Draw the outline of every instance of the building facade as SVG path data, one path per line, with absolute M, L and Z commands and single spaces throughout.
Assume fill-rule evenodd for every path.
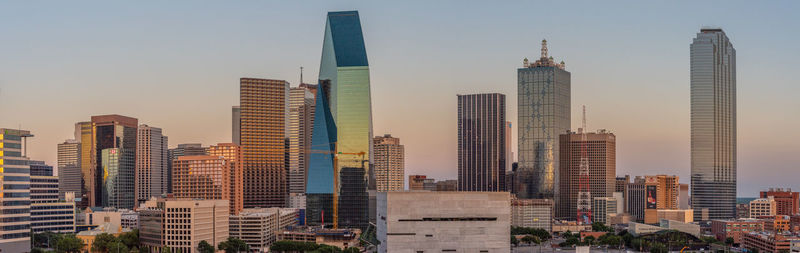
M 592 204 L 593 218 L 592 222 L 597 222 L 605 224 L 607 226 L 611 226 L 610 217 L 616 214 L 618 200 L 612 197 L 594 197 Z
M 79 198 L 82 194 L 81 185 L 81 156 L 80 152 L 81 148 L 81 142 L 71 139 L 58 144 L 57 149 L 58 154 L 57 154 L 59 185 L 59 198 L 64 199 L 67 192 L 74 192 L 73 196 Z M 76 202 L 80 202 L 80 199 L 75 199 Z
M 646 192 L 645 182 L 645 178 L 638 176 L 636 176 L 632 182 L 628 186 L 628 197 L 626 200 L 628 209 L 627 212 L 637 221 L 644 221 L 645 214 Z
M 280 231 L 288 226 L 293 226 L 297 225 L 298 210 L 294 209 L 276 208 L 250 208 L 242 210 L 238 215 L 231 215 L 229 220 L 230 226 L 229 233 L 230 237 L 239 238 L 249 245 L 250 251 L 261 252 L 270 252 L 269 248 L 276 240 L 276 234 Z
M 648 224 L 654 224 L 659 222 L 658 210 L 674 210 L 679 208 L 678 199 L 680 189 L 678 176 L 658 175 L 654 176 L 645 176 L 645 185 L 646 193 L 644 222 Z
M 373 142 L 374 148 L 374 172 L 377 191 L 402 191 L 404 188 L 404 181 L 405 177 L 404 170 L 405 166 L 404 151 L 404 146 L 400 144 L 400 139 L 393 137 L 389 134 L 382 136 L 375 136 Z
M 183 156 L 202 155 L 207 155 L 208 148 L 203 146 L 199 143 L 186 143 L 184 144 L 179 144 L 174 148 L 168 150 L 167 177 L 167 192 L 172 194 L 173 184 L 173 164 L 175 160 L 179 157 Z
M 497 93 L 481 94 L 458 95 L 458 175 L 459 191 L 505 191 L 506 156 L 506 138 L 505 95 Z
M 0 213 L 0 252 L 27 252 L 31 250 L 31 240 L 30 236 L 31 222 L 30 171 L 29 160 L 25 155 L 23 143 L 26 138 L 34 136 L 29 131 L 0 128 L 0 180 L 4 184 L 0 191 L 3 196 L 0 200 L 2 207 L 2 213 Z
M 288 192 L 297 194 L 305 193 L 306 179 L 307 181 L 306 173 L 309 160 L 308 154 L 310 150 L 312 129 L 314 116 L 314 95 L 310 89 L 301 86 L 290 89 L 289 100 L 289 115 L 288 132 L 289 138 L 288 151 L 289 162 L 288 167 L 289 171 L 288 178 Z
M 589 165 L 589 190 L 592 198 L 599 197 L 611 197 L 615 189 L 616 171 L 616 140 L 614 134 L 603 130 L 593 133 L 586 133 L 587 142 L 586 147 L 586 152 Z M 559 198 L 557 204 L 556 217 L 566 219 L 577 219 L 577 209 L 580 173 L 580 164 L 584 142 L 582 140 L 582 134 L 573 132 L 560 135 L 560 156 Z
M 30 187 L 31 209 L 30 213 L 31 229 L 33 233 L 51 232 L 58 233 L 75 233 L 75 210 L 74 192 L 67 193 L 64 199 L 60 201 L 59 192 L 59 178 L 55 176 L 50 171 L 50 175 L 39 175 L 30 177 Z
M 623 210 L 624 212 L 628 212 L 628 202 L 627 204 L 628 196 L 628 187 L 630 183 L 630 175 L 626 175 L 622 177 L 616 177 L 615 182 L 615 188 L 614 192 L 618 192 L 622 193 L 623 201 L 624 202 L 623 206 Z
M 518 168 L 514 175 L 515 180 L 513 192 L 520 198 L 546 198 L 558 200 L 559 166 L 560 158 L 559 135 L 570 130 L 571 125 L 571 73 L 565 70 L 563 62 L 557 63 L 548 54 L 546 40 L 542 40 L 541 57 L 533 63 L 529 64 L 527 58 L 523 61 L 523 68 L 518 69 L 518 118 L 517 122 L 518 130 Z
M 221 157 L 227 162 L 229 167 L 230 197 L 228 198 L 230 201 L 231 214 L 238 214 L 244 207 L 243 179 L 242 156 L 241 146 L 231 143 L 218 143 L 220 144 L 210 146 L 208 149 L 208 153 L 210 156 Z
M 146 248 L 148 252 L 162 253 L 165 247 L 174 252 L 198 253 L 199 242 L 205 241 L 214 246 L 226 240 L 229 236 L 229 210 L 228 201 L 222 200 L 162 199 L 164 198 L 150 199 L 144 203 L 144 208 L 140 210 L 140 248 Z
M 289 83 L 281 80 L 246 78 L 240 78 L 241 138 L 242 158 L 244 174 L 244 208 L 267 207 L 283 207 L 286 203 L 288 194 L 287 183 L 287 173 L 285 161 L 285 154 L 287 115 Z
M 695 210 L 695 220 L 701 220 L 703 209 L 707 209 L 709 219 L 729 219 L 735 217 L 737 165 L 736 88 L 736 51 L 723 30 L 718 28 L 702 28 L 690 46 L 691 114 L 691 183 L 692 206 Z
M 764 230 L 764 223 L 762 220 L 752 219 L 738 219 L 734 220 L 711 220 L 712 230 L 712 234 L 718 239 L 716 240 L 724 241 L 729 237 L 734 239 L 734 243 L 738 244 L 742 243 L 743 235 L 752 232 L 760 232 Z
M 240 136 L 241 138 L 241 107 L 239 106 L 232 106 L 232 137 L 231 142 L 238 145 L 241 145 Z
M 511 200 L 511 215 L 512 219 L 511 226 L 543 229 L 549 232 L 553 231 L 552 230 L 554 204 L 552 200 L 548 199 L 517 199 L 515 198 Z
M 510 252 L 510 235 L 511 217 L 510 194 L 506 192 L 379 192 L 378 197 L 377 214 L 378 218 L 377 228 L 378 252 Z M 471 203 L 468 205 L 461 205 L 457 203 Z
M 211 200 L 225 200 L 229 202 L 228 207 L 237 205 L 233 187 L 232 176 L 235 169 L 235 163 L 230 162 L 222 156 L 183 156 L 178 158 L 174 163 L 174 184 L 173 195 L 177 198 L 208 199 Z M 230 213 L 234 213 L 238 210 L 232 209 Z
M 93 139 L 90 146 L 94 149 L 91 151 L 94 163 L 93 179 L 94 183 L 94 190 L 90 191 L 90 206 L 114 207 L 119 208 L 132 209 L 136 203 L 135 188 L 137 137 L 138 120 L 134 118 L 118 115 L 91 116 L 92 132 Z
M 775 216 L 777 212 L 777 205 L 774 197 L 770 197 L 764 198 L 760 198 L 750 201 L 749 206 L 749 210 L 750 218 L 758 218 L 766 216 Z
M 792 192 L 791 189 L 775 188 L 771 188 L 767 191 L 760 191 L 760 198 L 773 197 L 776 203 L 776 215 L 797 215 L 800 211 L 798 205 L 800 205 L 800 192 Z
M 151 197 L 161 196 L 162 194 L 167 193 L 168 167 L 168 137 L 163 135 L 161 128 L 153 127 L 143 124 L 138 127 L 136 162 L 136 184 L 135 191 L 137 203 L 145 201 Z

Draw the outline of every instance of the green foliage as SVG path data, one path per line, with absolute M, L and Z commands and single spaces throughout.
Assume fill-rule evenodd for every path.
M 354 247 L 349 247 L 347 248 L 343 250 L 342 249 L 342 253 L 360 253 L 360 250 L 358 248 Z
M 604 232 L 615 233 L 614 229 L 611 227 L 609 227 L 602 223 L 597 222 L 592 224 L 592 231 L 599 232 Z
M 747 250 L 750 251 L 752 253 L 759 253 L 759 250 L 754 248 L 751 248 Z
M 645 241 L 641 240 L 643 239 L 636 238 L 631 240 L 630 247 L 636 250 L 638 250 L 643 249 Z
M 130 253 L 130 251 L 128 247 L 123 243 L 120 241 L 116 241 L 114 242 L 109 244 L 108 247 L 108 251 L 106 252 L 113 253 L 118 253 L 116 252 L 123 253 Z
M 119 242 L 120 241 L 129 248 L 139 247 L 139 229 L 135 229 L 129 232 L 123 233 L 118 237 Z
M 284 251 L 297 251 L 301 252 L 312 251 L 317 249 L 321 246 L 312 242 L 306 242 L 284 241 L 277 241 L 271 245 L 270 250 L 273 251 L 283 252 Z
M 537 245 L 541 243 L 541 239 L 537 238 L 539 237 L 529 235 L 525 235 L 521 240 L 523 240 L 521 241 L 527 244 L 533 244 Z
M 37 233 L 33 234 L 32 237 L 33 243 L 33 247 L 46 248 L 51 248 L 55 246 L 57 242 L 60 238 L 60 234 L 51 232 L 47 231 L 49 232 Z
M 608 234 L 603 235 L 598 238 L 598 244 L 602 245 L 606 245 L 614 247 L 618 247 L 623 241 L 623 240 L 622 236 L 615 235 L 610 233 L 606 233 Z
M 586 236 L 585 238 L 584 236 L 583 242 L 588 245 L 593 245 L 595 241 L 595 237 L 593 236 Z
M 734 238 L 730 237 L 727 237 L 725 240 L 725 244 L 731 246 L 729 245 L 733 245 L 735 242 Z
M 110 234 L 106 233 L 103 233 L 96 236 L 94 241 L 91 247 L 92 251 L 101 252 L 108 252 L 110 245 L 116 242 L 117 238 Z
M 204 253 L 214 253 L 215 251 L 214 247 L 206 241 L 202 239 L 201 243 L 200 241 L 197 248 L 199 252 Z
M 511 235 L 510 241 L 512 245 L 517 246 L 519 245 L 519 240 L 515 237 L 517 236 Z
M 665 245 L 661 243 L 655 242 L 657 243 L 653 243 L 650 245 L 650 249 L 649 252 L 654 253 L 667 253 L 668 251 Z
M 77 253 L 81 251 L 85 245 L 83 241 L 79 239 L 73 234 L 64 235 L 60 237 L 58 241 L 55 245 L 58 253 Z
M 46 251 L 40 248 L 38 248 L 34 247 L 30 252 L 31 253 L 47 253 Z
M 238 238 L 233 237 L 229 237 L 226 241 L 219 243 L 218 248 L 219 250 L 223 250 L 227 253 L 249 252 L 250 250 L 249 246 L 245 242 Z
M 514 235 L 530 235 L 535 236 L 541 239 L 542 240 L 548 240 L 552 238 L 551 234 L 545 230 L 543 229 L 536 228 L 516 227 L 512 227 L 511 230 L 511 234 Z
M 161 252 L 164 253 L 172 253 L 172 250 L 168 247 L 164 246 L 166 247 L 163 247 Z

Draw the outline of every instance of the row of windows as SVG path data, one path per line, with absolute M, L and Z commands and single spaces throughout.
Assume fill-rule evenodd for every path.
M 15 173 L 30 174 L 30 170 L 27 168 L 9 168 L 7 167 L 3 169 L 4 174 L 5 173 Z M 13 164 L 10 162 L 26 162 L 28 161 L 11 160 L 7 160 L 6 159 L 5 164 L 10 165 L 21 165 L 19 164 Z
M 49 205 L 41 206 L 35 205 L 31 207 L 31 210 L 43 210 L 62 209 L 73 209 L 73 206 L 71 205 L 60 205 L 52 206 L 54 205 Z
M 36 216 L 55 215 L 66 214 L 73 214 L 73 211 L 71 210 L 67 210 L 63 211 L 49 211 L 39 212 L 37 211 L 31 212 L 31 215 Z
M 30 233 L 26 232 L 22 233 L 4 234 L 2 235 L 2 239 L 13 239 L 29 237 L 30 235 Z
M 30 197 L 30 193 L 26 192 L 7 192 L 3 194 L 4 199 L 5 198 L 21 198 Z
M 5 176 L 3 177 L 4 181 L 11 181 L 24 182 L 28 182 L 30 181 L 30 177 L 28 176 Z
M 15 206 L 30 205 L 31 202 L 29 201 L 3 201 L 2 204 L 4 206 Z
M 4 209 L 0 210 L 0 214 L 25 214 L 30 212 L 30 209 L 24 208 L 20 209 Z
M 72 216 L 55 216 L 53 217 L 34 217 L 29 220 L 36 221 L 40 221 L 57 220 L 70 220 L 75 218 Z
M 4 142 L 4 147 L 6 148 L 21 149 L 22 146 L 21 143 L 16 143 Z
M 26 184 L 4 184 L 3 187 L 4 189 L 8 190 L 12 190 L 29 189 L 30 187 L 30 185 Z
M 22 216 L 18 217 L 8 217 L 0 218 L 0 222 L 4 222 L 8 223 L 17 222 L 30 221 L 30 217 L 28 216 Z
M 28 224 L 23 224 L 21 225 L 16 225 L 4 226 L 0 226 L 0 230 L 6 231 L 17 230 L 28 230 L 30 229 L 30 225 Z M 27 231 L 26 234 L 28 234 Z

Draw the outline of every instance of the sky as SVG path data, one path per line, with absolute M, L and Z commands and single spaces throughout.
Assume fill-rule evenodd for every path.
M 295 1 L 5 1 L 0 4 L 0 127 L 28 129 L 33 132 L 28 155 L 55 165 L 57 144 L 72 137 L 75 122 L 89 120 L 92 115 L 119 114 L 138 118 L 140 123 L 163 128 L 172 146 L 182 143 L 214 144 L 231 141 L 231 106 L 238 105 L 239 77 L 284 79 L 297 86 L 302 65 L 307 83 L 316 79 L 321 53 L 326 11 L 359 10 L 370 67 L 374 134 L 399 136 L 406 149 L 406 175 L 424 174 L 437 179 L 455 179 L 457 174 L 457 94 L 497 92 L 507 95 L 507 119 L 516 123 L 516 72 L 525 57 L 538 59 L 541 40 L 547 38 L 551 55 L 572 73 L 572 125 L 579 128 L 581 105 L 586 105 L 588 129 L 608 129 L 617 136 L 617 175 L 675 174 L 688 184 L 690 167 L 689 110 L 689 43 L 702 26 L 723 27 L 737 51 L 738 121 L 738 196 L 756 196 L 758 191 L 773 187 L 797 188 L 800 160 L 800 106 L 798 78 L 793 74 L 800 66 L 798 1 L 774 1 L 755 4 L 751 1 Z

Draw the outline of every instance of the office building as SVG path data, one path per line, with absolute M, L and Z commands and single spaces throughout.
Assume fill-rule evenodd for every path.
M 771 196 L 766 198 L 760 198 L 752 200 L 749 204 L 749 208 L 750 218 L 759 218 L 765 216 L 775 216 L 777 212 L 777 205 L 774 197 Z
M 788 235 L 764 232 L 753 232 L 744 234 L 743 233 L 741 247 L 753 252 L 777 253 L 784 252 L 792 252 L 792 245 L 796 243 L 800 238 L 792 235 Z
M 794 215 L 799 213 L 798 205 L 800 205 L 800 192 L 792 192 L 791 189 L 775 188 L 771 188 L 767 191 L 760 191 L 760 198 L 773 197 L 776 203 L 776 215 Z
M 240 239 L 249 245 L 251 252 L 270 252 L 269 248 L 276 240 L 276 234 L 288 226 L 296 226 L 298 222 L 298 210 L 294 209 L 276 208 L 250 208 L 242 210 L 238 215 L 231 215 L 229 222 L 230 226 L 229 231 L 229 236 Z
M 559 185 L 559 199 L 556 203 L 556 217 L 564 219 L 576 219 L 580 172 L 580 163 L 584 146 L 581 133 L 573 132 L 559 135 L 560 140 Z M 586 133 L 586 154 L 589 164 L 589 189 L 591 198 L 600 197 L 611 197 L 615 189 L 616 171 L 616 141 L 615 134 L 602 130 L 592 133 Z
M 690 46 L 691 118 L 691 184 L 692 206 L 695 210 L 695 219 L 700 220 L 703 209 L 707 209 L 709 219 L 729 219 L 735 217 L 737 165 L 736 88 L 736 52 L 725 32 L 719 28 L 702 28 Z
M 244 208 L 243 178 L 242 155 L 240 146 L 232 143 L 218 143 L 220 144 L 210 146 L 207 150 L 210 156 L 221 157 L 227 162 L 230 169 L 229 172 L 230 197 L 228 198 L 230 201 L 231 214 L 237 214 Z
M 749 203 L 737 203 L 736 208 L 736 218 L 739 219 L 746 218 L 750 218 L 749 205 Z
M 163 253 L 163 249 L 167 247 L 173 252 L 198 252 L 197 247 L 202 240 L 215 247 L 229 238 L 229 210 L 228 201 L 222 200 L 202 200 L 171 198 L 167 199 L 161 198 L 155 198 L 145 202 L 140 210 L 140 229 L 139 233 L 140 247 L 149 252 Z
M 239 145 L 241 145 L 240 137 L 241 131 L 241 107 L 239 106 L 232 106 L 232 143 Z
M 694 221 L 693 218 L 693 209 L 660 209 L 656 211 L 657 219 L 658 221 L 665 220 L 669 220 L 678 221 L 686 223 L 690 223 Z
M 644 221 L 645 215 L 646 191 L 645 182 L 645 178 L 636 176 L 632 182 L 628 185 L 628 193 L 626 201 L 628 209 L 627 212 L 637 221 Z
M 305 193 L 306 179 L 306 173 L 309 160 L 308 154 L 310 149 L 314 115 L 314 95 L 311 90 L 303 86 L 290 88 L 288 116 L 289 118 L 287 131 L 289 136 L 288 151 L 289 162 L 288 167 L 289 172 L 288 177 L 288 189 L 289 193 L 301 194 Z
M 659 223 L 658 210 L 671 210 L 678 209 L 679 181 L 678 176 L 657 175 L 655 176 L 645 176 L 646 199 L 645 200 L 645 212 L 644 223 L 651 224 Z
M 542 40 L 541 57 L 533 63 L 528 63 L 527 57 L 523 63 L 523 68 L 518 69 L 518 118 L 517 122 L 518 130 L 518 168 L 514 175 L 515 180 L 513 192 L 520 198 L 543 198 L 554 199 L 558 202 L 559 165 L 560 159 L 559 135 L 570 130 L 571 124 L 571 73 L 565 70 L 564 62 L 556 63 L 548 53 L 546 40 Z
M 233 192 L 232 186 L 235 182 L 232 181 L 236 164 L 227 160 L 222 156 L 183 156 L 178 158 L 174 163 L 174 184 L 173 195 L 177 198 L 205 199 L 212 200 L 225 200 L 229 202 L 228 207 L 232 206 L 242 206 L 236 202 L 237 198 Z M 228 211 L 234 215 L 238 210 L 233 209 Z
M 366 228 L 369 221 L 370 198 L 368 189 L 374 176 L 369 166 L 372 162 L 372 122 L 369 67 L 358 11 L 346 11 L 342 12 L 329 12 L 327 16 L 323 46 L 316 97 L 314 127 L 312 137 L 312 153 L 310 158 L 307 192 L 307 212 L 309 224 L 320 224 L 322 209 L 329 209 L 324 212 L 328 221 L 328 213 L 337 218 L 332 220 L 334 227 L 349 227 Z M 333 163 L 334 155 L 337 162 Z
M 548 199 L 521 199 L 511 198 L 511 216 L 512 220 L 511 222 L 512 226 L 543 229 L 549 232 L 552 232 L 552 223 L 554 204 L 552 200 Z
M 762 216 L 764 223 L 764 230 L 769 231 L 774 233 L 778 233 L 791 232 L 791 220 L 789 216 L 776 215 L 771 217 L 767 216 Z
M 617 210 L 617 206 L 618 200 L 612 197 L 594 197 L 592 204 L 593 218 L 592 222 L 602 223 L 610 227 L 610 221 L 609 217 L 616 214 Z
M 378 197 L 377 213 L 378 217 L 377 230 L 378 252 L 510 252 L 511 204 L 510 194 L 506 192 L 379 192 Z M 458 203 L 471 203 L 464 205 Z
M 376 136 L 373 141 L 374 149 L 374 169 L 377 191 L 402 191 L 404 187 L 404 182 L 405 176 L 404 171 L 405 167 L 404 150 L 404 146 L 400 144 L 400 139 L 393 137 L 389 134 L 382 136 Z
M 624 212 L 628 212 L 628 187 L 630 183 L 630 175 L 626 175 L 622 177 L 616 177 L 615 184 L 615 188 L 614 192 L 618 192 L 622 193 L 623 201 L 624 202 L 623 207 Z
M 74 139 L 70 139 L 58 144 L 57 148 L 57 152 L 59 187 L 59 198 L 64 199 L 67 192 L 73 192 L 75 201 L 80 202 L 80 197 L 82 194 L 81 157 L 80 153 L 81 149 L 81 143 Z
M 515 160 L 514 154 L 512 150 L 513 139 L 512 130 L 512 124 L 509 120 L 505 124 L 505 140 L 504 145 L 505 143 L 506 157 L 506 168 L 505 166 L 506 178 L 512 171 L 512 167 Z M 511 188 L 504 186 L 507 192 Z M 508 185 L 508 181 L 506 180 L 506 185 Z
M 242 159 L 244 175 L 244 208 L 267 207 L 282 207 L 286 205 L 287 187 L 287 173 L 285 161 L 285 147 L 287 116 L 289 86 L 288 82 L 281 80 L 246 78 L 240 78 L 241 137 Z
M 173 164 L 175 160 L 179 157 L 183 156 L 206 155 L 208 154 L 207 147 L 203 147 L 201 143 L 187 143 L 185 144 L 179 144 L 174 148 L 168 150 L 167 177 L 167 192 L 172 194 L 173 184 Z
M 95 201 L 96 175 L 97 154 L 95 151 L 95 137 L 91 121 L 87 121 L 83 122 L 79 122 L 75 124 L 74 139 L 81 143 L 79 154 L 80 158 L 81 176 L 81 192 L 76 195 L 76 200 L 80 200 L 78 206 L 81 208 L 92 206 L 97 206 Z
M 753 232 L 760 232 L 764 230 L 764 221 L 755 219 L 738 219 L 734 220 L 712 220 L 711 223 L 712 228 L 711 233 L 720 241 L 725 241 L 727 237 L 733 238 L 735 244 L 741 244 L 744 236 L 742 235 Z
M 31 160 L 29 161 L 30 169 L 30 175 L 33 176 L 52 176 L 53 174 L 53 166 L 48 165 L 43 161 L 39 161 Z
M 457 191 L 457 187 L 458 183 L 457 180 L 443 180 L 441 181 L 437 181 L 435 184 L 436 188 L 435 191 Z
M 0 200 L 3 209 L 0 215 L 0 235 L 0 252 L 27 252 L 31 250 L 31 240 L 30 235 L 31 223 L 30 173 L 29 160 L 25 155 L 27 147 L 23 145 L 27 138 L 33 136 L 30 131 L 0 128 L 0 178 L 2 178 L 3 186 L 0 190 L 3 196 Z
M 409 190 L 424 190 L 424 182 L 427 178 L 427 176 L 425 175 L 409 175 L 408 178 Z
M 31 207 L 30 211 L 31 229 L 33 233 L 51 232 L 58 233 L 71 233 L 75 232 L 75 201 L 73 192 L 67 193 L 65 200 L 60 200 L 59 195 L 59 178 L 53 175 L 51 170 L 50 174 L 42 173 L 39 175 L 31 175 L 30 180 L 30 191 Z
M 96 206 L 132 209 L 135 205 L 136 200 L 135 193 L 135 174 L 138 119 L 119 115 L 103 115 L 101 116 L 91 116 L 91 122 L 92 126 L 91 130 L 93 138 L 91 144 L 93 161 L 94 161 L 92 174 L 93 188 L 89 190 L 89 200 L 90 206 Z
M 626 204 L 626 200 L 624 199 L 623 192 L 616 192 L 616 191 L 612 193 L 612 197 L 617 200 L 617 206 L 616 204 L 617 209 L 615 213 L 613 214 L 621 214 L 625 213 L 624 208 Z
M 497 93 L 481 94 L 458 95 L 458 175 L 459 191 L 505 191 L 506 156 L 506 138 L 505 95 Z
M 285 229 L 277 233 L 277 240 L 281 241 L 304 242 L 329 245 L 343 249 L 351 247 L 359 247 L 360 243 L 361 229 L 333 229 L 323 228 L 316 226 L 311 227 L 305 226 L 297 226 Z
M 690 209 L 689 185 L 687 184 L 679 184 L 678 197 L 678 209 Z
M 136 185 L 135 190 L 137 203 L 145 201 L 151 197 L 160 196 L 167 192 L 168 168 L 168 138 L 162 134 L 162 129 L 143 124 L 138 127 L 136 162 Z

